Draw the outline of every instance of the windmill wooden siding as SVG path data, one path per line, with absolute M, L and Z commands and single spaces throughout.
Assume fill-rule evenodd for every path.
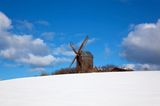
M 81 66 L 82 64 L 80 72 L 90 72 L 90 71 L 93 67 L 93 55 L 88 51 L 82 51 L 80 57 L 81 63 L 82 61 Z M 78 65 L 80 64 L 77 64 L 77 67 L 80 67 Z

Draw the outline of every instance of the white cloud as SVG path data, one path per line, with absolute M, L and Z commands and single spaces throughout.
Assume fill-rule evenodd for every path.
M 125 68 L 128 69 L 134 69 L 135 71 L 135 64 L 126 64 L 122 66 Z
M 160 66 L 159 65 L 147 64 L 126 64 L 122 66 L 125 68 L 130 69 L 131 69 L 139 71 L 148 70 L 159 70 L 160 68 Z
M 68 45 L 60 45 L 60 46 L 54 49 L 53 52 L 54 55 L 58 55 L 69 56 L 74 56 L 74 53 L 71 49 L 71 47 L 70 49 Z
M 52 65 L 50 64 L 56 61 L 56 58 L 51 55 L 42 56 L 38 56 L 31 54 L 29 54 L 28 57 L 19 59 L 20 62 L 33 65 L 34 67 L 34 65 L 39 66 L 43 67 L 41 66 L 47 66 Z
M 160 45 L 159 47 L 160 41 L 160 21 L 159 19 L 157 23 L 147 23 L 136 25 L 135 25 L 134 29 L 130 32 L 126 38 L 124 38 L 122 44 L 123 50 L 122 54 L 127 60 L 140 63 L 141 64 L 150 64 L 160 65 Z
M 97 39 L 96 38 L 92 38 L 88 40 L 87 44 L 91 44 L 95 42 Z
M 47 71 L 44 69 L 46 68 L 39 67 L 35 67 L 30 70 L 30 71 L 43 72 Z
M 16 52 L 14 48 L 9 48 L 5 50 L 1 50 L 0 55 L 6 58 L 11 59 L 12 59 L 12 58 L 15 53 Z
M 52 63 L 55 65 L 61 63 L 67 62 L 71 62 L 71 58 L 63 57 L 57 57 L 56 60 L 56 62 Z
M 6 58 L 10 59 L 14 59 L 26 56 L 28 56 L 28 53 L 38 55 L 43 56 L 49 53 L 49 49 L 48 49 L 46 44 L 41 39 L 37 38 L 38 39 L 33 39 L 31 35 L 14 35 L 11 33 L 3 33 L 3 35 L 0 35 L 0 43 L 1 41 L 0 45 L 1 45 L 0 51 L 0 55 Z
M 9 35 L 0 35 L 0 46 L 1 44 L 0 52 L 0 56 L 1 56 L 9 60 L 14 60 L 12 61 L 20 62 L 32 65 L 44 66 L 48 65 L 52 63 L 54 59 L 54 57 L 49 55 L 49 50 L 46 44 L 44 43 L 42 39 L 36 38 L 38 39 L 33 39 L 31 35 L 13 35 L 10 33 L 7 34 Z
M 5 30 L 11 28 L 11 21 L 6 15 L 1 12 L 0 13 L 0 30 Z
M 17 20 L 16 23 L 16 30 L 17 28 L 20 32 L 20 30 L 32 31 L 34 28 L 34 24 L 32 22 L 25 20 Z
M 32 35 L 22 34 L 24 35 L 13 34 L 15 33 L 10 32 L 7 30 L 5 29 L 9 29 L 11 26 L 11 21 L 6 15 L 1 12 L 0 13 L 0 56 L 6 59 L 10 60 L 19 64 L 27 64 L 31 66 L 38 67 L 36 68 L 41 67 L 54 65 L 58 63 L 67 62 L 69 61 L 69 59 L 65 57 L 56 57 L 51 53 L 53 52 L 43 40 L 39 38 L 33 38 Z M 32 24 L 31 26 L 26 20 L 25 22 L 28 27 L 28 28 L 32 28 Z
M 55 32 L 45 32 L 41 34 L 42 35 L 40 36 L 46 40 L 53 40 L 53 39 L 56 34 Z
M 15 20 L 14 22 L 13 20 L 14 28 L 14 32 L 21 33 L 25 32 L 26 33 L 32 33 L 39 32 L 38 29 L 38 28 L 42 27 L 46 28 L 45 27 L 49 26 L 49 22 L 41 20 L 36 21 L 26 20 Z

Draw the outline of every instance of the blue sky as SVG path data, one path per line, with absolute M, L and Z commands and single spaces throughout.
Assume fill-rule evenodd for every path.
M 46 71 L 49 73 L 60 68 L 68 67 L 73 58 L 72 50 L 68 46 L 69 42 L 73 42 L 74 44 L 78 46 L 79 42 L 83 40 L 86 35 L 89 35 L 89 41 L 84 49 L 91 51 L 94 56 L 94 63 L 96 66 L 100 66 L 108 64 L 112 64 L 121 66 L 125 65 L 138 68 L 145 67 L 153 69 L 159 69 L 159 62 L 157 57 L 160 57 L 159 54 L 160 49 L 157 43 L 156 43 L 148 49 L 149 47 L 147 42 L 153 43 L 149 40 L 154 39 L 151 41 L 159 42 L 159 24 L 160 12 L 159 14 L 160 6 L 160 1 L 158 0 L 96 0 L 26 0 L 0 0 L 0 13 L 1 11 L 0 20 L 0 29 L 0 36 L 1 38 L 0 43 L 0 79 L 8 79 L 21 77 L 34 76 L 39 75 L 40 71 Z M 12 40 L 10 41 L 5 38 L 6 36 Z M 141 39 L 136 41 L 135 38 Z M 44 63 L 40 61 L 44 59 Z M 158 56 L 155 58 L 154 56 Z

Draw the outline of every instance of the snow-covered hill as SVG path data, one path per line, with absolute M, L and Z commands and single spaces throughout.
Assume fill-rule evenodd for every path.
M 23 78 L 19 79 L 0 81 L 0 106 L 160 106 L 160 72 L 156 71 L 148 71 L 144 72 L 143 71 L 139 72 L 122 72 L 100 73 L 79 74 L 65 75 L 49 76 L 43 77 Z

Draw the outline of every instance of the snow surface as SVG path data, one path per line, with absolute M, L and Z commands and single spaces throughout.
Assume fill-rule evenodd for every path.
M 0 106 L 160 106 L 160 71 L 148 71 L 144 72 L 119 72 L 97 73 L 79 74 L 63 75 L 40 77 L 23 78 L 17 79 L 12 80 L 0 81 Z

